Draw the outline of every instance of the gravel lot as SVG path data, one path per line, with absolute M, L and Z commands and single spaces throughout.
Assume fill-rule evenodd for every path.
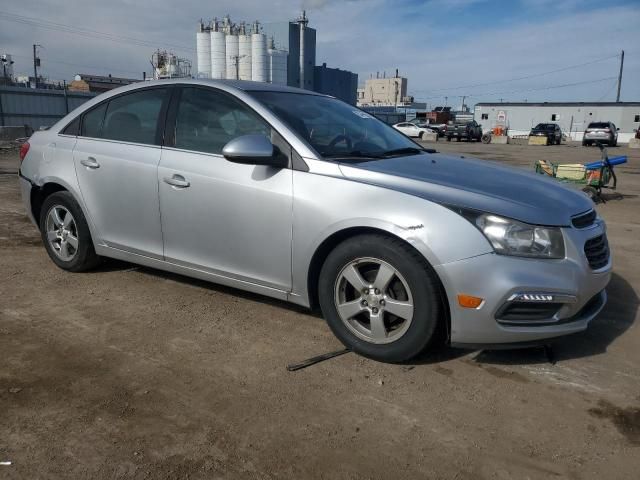
M 17 154 L 0 154 L 0 463 L 0 478 L 149 478 L 322 478 L 331 479 L 406 478 L 509 479 L 513 478 L 636 479 L 640 465 L 640 337 L 638 314 L 640 277 L 640 151 L 619 147 L 631 160 L 619 169 L 619 191 L 598 209 L 607 221 L 616 264 L 607 307 L 586 333 L 560 340 L 553 349 L 558 363 L 550 364 L 541 349 L 496 352 L 443 349 L 408 365 L 386 365 L 348 354 L 297 372 L 287 372 L 286 364 L 341 347 L 320 316 L 278 301 L 134 265 L 109 261 L 95 273 L 71 274 L 60 270 L 48 259 L 37 232 L 24 215 L 18 192 Z M 437 142 L 436 149 L 501 161 L 530 170 L 536 158 L 572 163 L 599 159 L 599 150 L 572 145 L 538 147 Z

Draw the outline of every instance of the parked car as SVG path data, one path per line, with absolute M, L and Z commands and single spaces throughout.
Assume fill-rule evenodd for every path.
M 351 350 L 378 360 L 395 362 L 412 358 L 442 338 L 454 345 L 520 345 L 585 330 L 604 305 L 612 267 L 604 223 L 585 194 L 527 172 L 488 162 L 430 151 L 374 117 L 339 100 L 310 91 L 252 82 L 177 79 L 138 83 L 115 89 L 89 100 L 47 130 L 36 132 L 21 149 L 20 184 L 26 212 L 40 230 L 45 250 L 56 265 L 73 273 L 94 269 L 105 256 L 242 289 L 309 307 L 319 306 L 332 331 Z M 75 301 L 81 301 L 82 292 L 75 292 Z
M 393 129 L 394 128 L 406 135 L 410 137 L 417 138 L 422 138 L 425 134 L 430 133 L 436 133 L 435 131 L 429 128 L 424 127 L 420 127 L 413 123 L 409 122 L 401 122 L 393 125 Z
M 611 122 L 590 122 L 584 133 L 582 143 L 583 146 L 591 145 L 596 142 L 606 143 L 610 146 L 617 146 L 618 134 L 619 129 Z
M 444 133 L 448 142 L 454 138 L 458 141 L 464 139 L 470 141 L 474 140 L 479 141 L 482 139 L 482 128 L 476 121 L 469 121 L 471 122 L 455 123 L 456 122 L 447 125 Z
M 529 136 L 539 136 L 546 137 L 547 141 L 546 142 L 547 145 L 555 144 L 556 145 L 560 145 L 562 141 L 562 133 L 561 129 L 559 125 L 554 123 L 540 123 L 531 129 Z

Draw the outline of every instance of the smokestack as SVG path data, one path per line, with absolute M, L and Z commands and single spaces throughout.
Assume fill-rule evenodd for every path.
M 300 52 L 299 59 L 300 81 L 299 84 L 300 88 L 305 88 L 305 83 L 304 79 L 305 75 L 305 28 L 308 22 L 306 15 L 306 11 L 303 10 L 302 15 L 298 18 L 299 30 L 299 48 Z

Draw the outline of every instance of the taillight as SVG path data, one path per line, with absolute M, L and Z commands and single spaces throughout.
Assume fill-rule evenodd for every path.
M 21 145 L 19 153 L 21 163 L 23 161 L 29 151 L 30 145 L 28 142 L 26 142 Z

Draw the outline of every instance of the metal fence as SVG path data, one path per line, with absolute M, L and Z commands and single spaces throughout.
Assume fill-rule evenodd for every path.
M 65 90 L 37 89 L 20 87 L 0 86 L 0 126 L 28 126 L 36 130 L 42 127 L 48 127 L 82 104 L 94 97 L 97 93 L 73 92 Z

